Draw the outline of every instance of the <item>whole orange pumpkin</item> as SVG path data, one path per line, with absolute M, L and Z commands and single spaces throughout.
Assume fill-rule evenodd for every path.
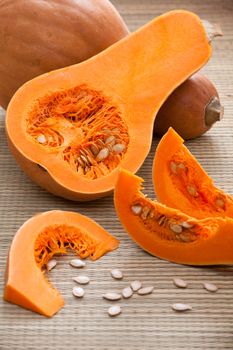
M 41 1 L 33 0 L 1 0 L 0 5 L 0 104 L 3 108 L 6 108 L 11 98 L 15 92 L 22 84 L 38 75 L 48 72 L 55 69 L 71 65 L 85 60 L 98 53 L 128 34 L 128 30 L 123 20 L 112 4 L 107 0 L 87 0 L 83 1 L 75 0 L 45 0 Z

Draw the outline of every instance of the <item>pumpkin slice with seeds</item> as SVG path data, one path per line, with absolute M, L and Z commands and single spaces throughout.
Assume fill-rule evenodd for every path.
M 200 220 L 187 215 L 176 209 L 170 208 L 148 198 L 141 193 L 143 179 L 134 175 L 126 170 L 121 170 L 117 182 L 114 195 L 115 207 L 120 221 L 134 241 L 145 250 L 153 255 L 173 262 L 194 265 L 233 264 L 233 220 L 229 218 L 214 217 Z
M 233 198 L 215 186 L 212 180 L 201 166 L 196 159 L 184 145 L 184 141 L 171 127 L 160 141 L 155 154 L 153 165 L 153 179 L 154 187 L 158 200 L 168 206 L 179 209 L 187 214 L 198 218 L 202 218 L 216 216 L 228 216 L 233 218 Z
M 15 235 L 9 252 L 4 293 L 4 299 L 8 301 L 47 316 L 53 316 L 64 305 L 64 301 L 58 291 L 49 284 L 43 273 L 49 261 L 54 254 L 66 254 L 68 249 L 70 249 L 82 258 L 90 257 L 93 261 L 99 258 L 104 254 L 118 247 L 119 242 L 94 221 L 82 215 L 73 212 L 57 211 L 55 210 L 36 215 L 24 223 Z
M 54 194 L 73 200 L 91 200 L 105 196 L 113 191 L 119 168 L 123 166 L 134 173 L 141 166 L 150 149 L 152 137 L 154 118 L 160 107 L 173 90 L 208 61 L 211 54 L 211 47 L 200 19 L 192 13 L 180 10 L 162 15 L 101 53 L 82 63 L 51 72 L 33 79 L 22 86 L 13 97 L 7 110 L 6 127 L 10 148 L 16 160 L 25 172 L 38 184 Z

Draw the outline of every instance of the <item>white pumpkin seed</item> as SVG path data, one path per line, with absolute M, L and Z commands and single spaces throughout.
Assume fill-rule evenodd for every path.
M 131 287 L 134 292 L 138 291 L 142 286 L 142 282 L 141 282 L 137 280 L 136 280 L 132 282 L 131 283 Z
M 174 278 L 173 281 L 174 285 L 180 288 L 185 288 L 189 285 L 188 284 L 187 282 L 180 278 Z
M 123 274 L 122 271 L 121 271 L 117 269 L 113 269 L 112 271 L 111 269 L 111 276 L 115 279 L 122 279 L 123 278 Z
M 109 136 L 105 141 L 106 145 L 107 144 L 111 143 L 114 144 L 115 138 L 113 135 L 111 136 Z
M 112 148 L 113 152 L 117 153 L 118 154 L 124 151 L 125 147 L 125 145 L 121 144 L 115 144 Z
M 194 225 L 188 222 L 182 222 L 181 224 L 183 228 L 189 229 L 193 227 Z
M 135 204 L 137 205 L 133 205 L 131 208 L 132 212 L 136 215 L 140 215 L 142 211 L 142 206 L 139 204 Z
M 126 299 L 130 298 L 133 294 L 133 292 L 131 288 L 132 287 L 127 287 L 123 289 L 122 292 L 122 296 Z
M 187 190 L 190 195 L 194 197 L 198 197 L 198 193 L 196 188 L 193 186 L 187 186 Z
M 86 264 L 85 262 L 79 259 L 72 259 L 70 262 L 70 264 L 72 267 L 81 268 L 85 266 Z
M 57 265 L 57 261 L 54 259 L 52 259 L 48 261 L 47 266 L 47 270 L 50 271 Z
M 44 135 L 42 134 L 37 137 L 37 141 L 42 144 L 46 143 L 46 139 Z
M 84 296 L 85 292 L 83 288 L 75 286 L 74 288 L 73 286 L 73 295 L 80 298 Z
M 141 217 L 144 221 L 146 219 L 150 211 L 150 208 L 146 206 L 142 208 L 142 212 Z
M 88 284 L 90 280 L 88 276 L 82 275 L 80 275 L 76 277 L 71 278 L 74 279 L 72 280 L 80 284 L 84 284 L 82 285 Z
M 190 305 L 181 303 L 174 303 L 173 305 L 172 303 L 172 308 L 174 311 L 178 311 L 180 312 L 190 310 L 192 310 L 192 307 Z
M 121 294 L 120 294 L 113 292 L 109 292 L 103 295 L 103 297 L 104 299 L 114 301 L 121 299 Z
M 139 295 L 146 295 L 151 294 L 154 289 L 154 287 L 152 286 L 147 286 L 149 287 L 144 287 L 139 289 L 137 292 Z
M 172 161 L 171 163 L 170 161 L 170 167 L 171 171 L 175 174 L 177 174 L 177 164 L 176 163 Z
M 109 315 L 113 317 L 119 315 L 121 312 L 121 307 L 118 305 L 114 305 L 110 307 L 109 306 L 108 313 Z
M 105 147 L 106 148 L 104 148 L 101 150 L 100 151 L 97 155 L 96 158 L 97 161 L 101 161 L 105 159 L 109 156 L 109 149 Z
M 216 292 L 218 289 L 219 288 L 215 285 L 211 283 L 207 282 L 205 282 L 204 284 L 203 282 L 203 286 L 207 291 L 212 292 Z
M 183 230 L 181 225 L 175 224 L 170 224 L 169 226 L 171 230 L 175 233 L 181 233 L 182 231 Z

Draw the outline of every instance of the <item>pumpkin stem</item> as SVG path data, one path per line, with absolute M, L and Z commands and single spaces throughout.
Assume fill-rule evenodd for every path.
M 214 124 L 216 121 L 220 121 L 223 117 L 224 113 L 224 107 L 222 106 L 218 97 L 214 96 L 207 105 L 205 109 L 205 122 L 206 126 L 210 126 Z
M 223 33 L 220 25 L 216 23 L 212 23 L 206 20 L 202 20 L 202 23 L 204 27 L 205 28 L 209 43 L 211 43 L 215 37 L 219 36 L 223 36 Z

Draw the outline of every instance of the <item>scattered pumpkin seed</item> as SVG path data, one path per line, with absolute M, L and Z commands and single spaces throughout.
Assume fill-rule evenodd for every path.
M 40 135 L 38 135 L 37 140 L 38 142 L 42 144 L 46 143 L 46 139 L 44 135 L 42 134 Z
M 181 303 L 176 303 L 172 304 L 172 309 L 175 311 L 181 312 L 183 311 L 192 310 L 192 307 L 190 305 Z
M 84 284 L 84 285 L 89 283 L 90 281 L 89 277 L 84 275 L 80 275 L 76 277 L 71 278 L 74 279 L 72 280 L 80 284 Z
M 166 216 L 162 215 L 161 218 L 160 216 L 158 222 L 159 226 L 162 226 L 165 222 L 167 220 Z
M 219 288 L 215 285 L 211 283 L 207 282 L 205 282 L 204 284 L 203 282 L 203 286 L 207 291 L 212 292 L 216 292 L 218 289 Z
M 134 281 L 130 283 L 132 284 L 130 284 L 133 291 L 135 292 L 139 290 L 142 286 L 142 282 L 141 282 L 137 280 Z
M 182 226 L 177 224 L 172 224 L 172 222 L 169 226 L 171 230 L 175 233 L 181 233 L 183 229 L 182 230 Z
M 154 289 L 154 287 L 152 286 L 147 286 L 149 287 L 144 287 L 139 289 L 137 292 L 139 295 L 146 295 L 151 294 Z
M 126 299 L 130 298 L 133 294 L 133 292 L 131 288 L 132 287 L 127 287 L 123 289 L 122 292 L 122 296 Z
M 182 288 L 186 288 L 188 285 L 188 283 L 182 279 L 180 278 L 175 278 L 174 277 L 173 282 L 176 287 Z
M 114 305 L 110 307 L 109 306 L 108 313 L 111 317 L 113 317 L 119 315 L 121 312 L 121 307 L 118 305 Z
M 97 155 L 96 158 L 97 161 L 101 161 L 105 159 L 109 156 L 109 149 L 105 147 L 106 148 L 104 148 L 101 150 L 100 151 Z
M 103 295 L 103 297 L 104 299 L 113 301 L 120 300 L 121 298 L 121 294 L 120 294 L 113 292 L 109 292 Z
M 122 279 L 123 278 L 123 274 L 122 271 L 121 271 L 117 269 L 113 269 L 112 271 L 111 269 L 111 276 L 115 279 Z
M 136 215 L 140 215 L 142 211 L 142 206 L 139 204 L 135 204 L 137 205 L 133 205 L 131 208 L 132 212 Z
M 48 261 L 47 266 L 47 270 L 50 271 L 57 265 L 57 261 L 54 259 L 52 259 Z
M 113 152 L 117 153 L 118 154 L 124 151 L 125 147 L 125 145 L 121 144 L 115 144 L 112 148 Z
M 75 286 L 74 288 L 73 286 L 73 295 L 76 297 L 80 298 L 84 296 L 85 292 L 83 288 Z
M 189 243 L 193 241 L 194 240 L 196 240 L 192 238 L 194 237 L 189 234 L 185 234 L 183 233 L 179 235 L 179 237 L 182 242 Z
M 99 152 L 99 148 L 94 144 L 93 143 L 90 147 L 91 151 L 94 156 L 98 156 L 97 155 Z
M 85 262 L 79 259 L 72 259 L 70 262 L 70 264 L 72 267 L 81 268 L 85 266 L 86 264 Z

